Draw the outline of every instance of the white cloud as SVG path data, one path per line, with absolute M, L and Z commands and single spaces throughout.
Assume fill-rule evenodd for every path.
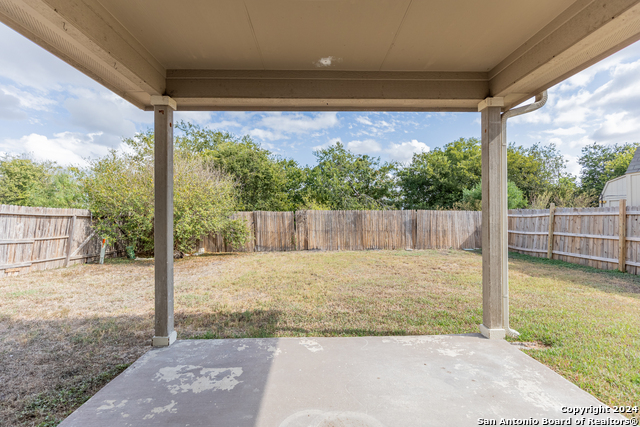
M 0 119 L 9 120 L 24 120 L 28 118 L 27 114 L 19 109 L 20 105 L 20 100 L 16 97 L 12 95 L 6 93 L 0 90 Z
M 8 153 L 15 154 L 30 153 L 37 160 L 43 161 L 45 160 L 54 161 L 63 166 L 74 165 L 83 167 L 89 164 L 83 157 L 90 158 L 96 158 L 108 154 L 108 148 L 101 144 L 96 142 L 102 134 L 84 134 L 68 132 L 54 134 L 53 138 L 33 133 L 29 135 L 26 135 L 19 139 L 8 139 L 1 142 L 0 146 L 2 150 Z
M 611 141 L 613 140 L 622 142 L 621 139 L 630 138 L 635 138 L 636 140 L 640 140 L 640 122 L 635 117 L 631 117 L 629 113 L 625 111 L 605 115 L 605 119 L 598 130 L 591 136 L 596 140 L 606 140 Z
M 65 101 L 64 105 L 71 115 L 70 120 L 71 124 L 92 133 L 101 132 L 120 137 L 125 137 L 132 136 L 136 131 L 135 124 L 125 118 L 123 113 L 114 102 L 102 99 L 101 102 L 96 102 L 96 97 L 92 98 L 70 98 Z
M 522 123 L 537 124 L 547 124 L 552 122 L 551 116 L 548 112 L 544 106 L 543 109 L 537 110 L 533 112 L 511 118 L 508 122 L 510 124 L 518 124 Z
M 360 116 L 356 118 L 356 121 L 362 124 L 367 125 L 371 125 L 373 124 L 369 119 L 368 117 L 364 116 Z
M 382 149 L 381 145 L 373 139 L 369 139 L 365 140 L 355 140 L 351 141 L 346 144 L 346 148 L 354 153 L 359 154 L 371 154 L 380 152 Z
M 8 27 L 0 24 L 0 50 L 3 60 L 0 69 L 0 76 L 7 78 L 21 86 L 37 89 L 43 93 L 59 90 L 66 85 L 83 86 L 96 88 L 100 85 L 88 77 L 80 73 L 72 67 Z
M 248 133 L 250 136 L 260 140 L 268 140 L 273 141 L 286 138 L 282 134 L 269 131 L 268 130 L 255 128 L 247 131 L 244 133 Z
M 415 139 L 407 142 L 395 143 L 390 144 L 385 151 L 393 160 L 396 160 L 404 163 L 409 161 L 413 158 L 413 154 L 426 152 L 430 151 L 430 147 L 426 145 L 426 144 Z
M 338 143 L 338 142 L 342 143 L 342 142 L 341 138 L 337 137 L 339 138 L 333 138 L 331 139 L 327 142 L 323 144 L 311 147 L 314 152 L 315 151 L 325 149 L 329 147 Z
M 548 133 L 554 135 L 562 136 L 571 135 L 585 134 L 587 131 L 583 128 L 578 126 L 574 126 L 570 128 L 561 128 L 551 129 L 543 131 L 543 132 Z
M 49 109 L 49 106 L 56 104 L 55 100 L 29 92 L 21 90 L 14 86 L 0 86 L 0 91 L 7 95 L 13 96 L 19 100 L 19 107 L 39 111 L 45 111 Z
M 311 116 L 303 114 L 286 114 L 279 112 L 266 114 L 259 122 L 259 124 L 270 129 L 284 133 L 298 133 L 298 134 L 330 128 L 336 126 L 339 122 L 337 117 L 337 113 L 333 112 L 321 113 L 316 113 Z
M 213 129 L 226 131 L 229 128 L 242 127 L 242 125 L 236 121 L 232 121 L 224 120 L 223 121 L 212 123 L 211 123 L 207 126 Z
M 182 120 L 186 122 L 189 122 L 200 125 L 204 125 L 208 123 L 211 119 L 211 113 L 204 111 L 176 111 L 174 114 L 174 120 L 177 121 Z M 208 127 L 213 127 L 212 125 Z
M 579 163 L 578 162 L 579 157 L 566 154 L 564 156 L 565 160 L 567 160 L 566 167 L 566 171 L 571 174 L 577 176 L 579 175 L 581 167 Z

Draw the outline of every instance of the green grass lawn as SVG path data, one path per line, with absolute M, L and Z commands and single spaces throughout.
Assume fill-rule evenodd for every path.
M 216 255 L 189 258 L 176 262 L 175 317 L 179 338 L 279 337 L 290 336 L 345 336 L 476 333 L 482 317 L 480 253 L 459 251 L 368 251 L 364 252 L 305 252 Z M 0 370 L 0 425 L 55 425 L 124 367 L 148 350 L 153 330 L 153 268 L 151 262 L 117 260 L 105 265 L 86 265 L 0 279 L 0 354 L 4 361 Z M 639 405 L 640 393 L 640 277 L 513 254 L 510 260 L 511 326 L 521 332 L 519 340 L 541 344 L 527 353 L 609 405 Z

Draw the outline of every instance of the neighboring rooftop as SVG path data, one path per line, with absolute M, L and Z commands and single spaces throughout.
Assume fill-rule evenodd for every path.
M 627 174 L 630 173 L 640 172 L 640 148 L 639 146 L 636 150 L 633 158 L 629 165 L 629 166 L 626 172 Z

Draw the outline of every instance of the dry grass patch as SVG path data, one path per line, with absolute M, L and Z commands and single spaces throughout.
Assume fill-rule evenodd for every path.
M 215 255 L 178 260 L 175 267 L 175 317 L 179 338 L 205 338 L 303 336 L 350 336 L 459 333 L 476 332 L 481 319 L 481 258 L 479 254 L 460 251 L 373 251 L 365 252 L 306 252 Z M 153 331 L 153 263 L 117 260 L 105 265 L 86 265 L 0 279 L 0 357 L 0 425 L 54 425 L 148 349 Z M 515 255 L 511 261 L 512 326 L 522 333 L 521 341 L 540 343 L 538 347 L 527 352 L 610 405 L 635 404 L 640 400 L 640 278 Z

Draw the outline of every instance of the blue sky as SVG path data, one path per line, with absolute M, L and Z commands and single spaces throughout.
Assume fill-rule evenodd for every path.
M 121 149 L 121 139 L 152 126 L 153 113 L 140 110 L 7 27 L 0 23 L 0 153 L 11 154 L 28 153 L 37 160 L 53 160 L 60 164 L 86 166 L 86 160 L 105 155 L 109 149 Z M 385 160 L 409 161 L 413 153 L 433 149 L 461 137 L 476 137 L 480 135 L 479 113 L 388 113 L 350 112 L 346 113 L 176 112 L 176 120 L 186 120 L 239 135 L 248 134 L 273 152 L 296 160 L 303 165 L 314 163 L 313 150 L 340 141 L 353 152 L 378 156 Z M 607 144 L 640 141 L 640 44 L 635 44 L 552 88 L 549 92 L 549 102 L 542 110 L 509 120 L 508 140 L 527 147 L 537 142 L 556 144 L 568 161 L 568 172 L 579 173 L 577 162 L 582 147 L 595 141 Z

